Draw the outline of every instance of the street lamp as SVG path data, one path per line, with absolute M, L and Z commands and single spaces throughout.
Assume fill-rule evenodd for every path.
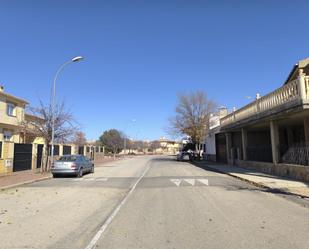
M 84 58 L 81 56 L 77 56 L 75 57 L 61 65 L 57 71 L 54 78 L 53 85 L 52 99 L 51 103 L 52 113 L 51 117 L 52 121 L 52 128 L 51 147 L 51 161 L 52 165 L 54 161 L 54 149 L 55 123 L 55 114 L 54 116 L 55 108 L 55 104 L 56 86 L 56 82 L 59 75 L 62 70 L 68 65 L 72 63 L 81 61 Z

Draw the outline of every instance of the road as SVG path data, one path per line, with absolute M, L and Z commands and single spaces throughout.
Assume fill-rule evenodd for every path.
M 34 248 L 85 249 L 93 248 L 106 249 L 146 248 L 189 249 L 256 248 L 305 249 L 309 248 L 309 213 L 308 202 L 299 202 L 291 198 L 284 198 L 280 195 L 266 192 L 239 180 L 226 175 L 199 168 L 186 162 L 176 162 L 173 157 L 161 156 L 146 156 L 117 161 L 96 167 L 95 173 L 86 175 L 82 178 L 56 178 L 0 192 L 0 249 Z

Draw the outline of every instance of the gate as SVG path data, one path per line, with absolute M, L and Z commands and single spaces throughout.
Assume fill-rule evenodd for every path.
M 78 149 L 78 154 L 80 155 L 84 155 L 84 146 L 79 146 Z
M 13 170 L 15 172 L 17 171 L 28 170 L 32 168 L 32 144 L 19 144 L 15 143 L 14 146 L 14 151 Z
M 42 159 L 43 149 L 44 145 L 40 144 L 38 144 L 37 149 L 37 168 L 41 168 Z

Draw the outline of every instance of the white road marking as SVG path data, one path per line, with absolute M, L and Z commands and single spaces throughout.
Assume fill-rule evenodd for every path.
M 193 186 L 195 183 L 195 179 L 184 179 L 184 181 L 185 181 Z
M 130 196 L 134 191 L 136 187 L 141 180 L 145 175 L 149 169 L 150 167 L 149 165 L 135 183 L 131 189 L 128 193 L 120 203 L 114 210 L 110 216 L 107 219 L 93 238 L 85 249 L 93 249 L 100 238 L 104 232 L 106 230 L 113 220 L 122 207 L 126 202 Z
M 85 182 L 86 181 L 94 181 L 96 179 L 94 178 L 83 178 Z
M 99 181 L 107 181 L 109 179 L 107 178 L 97 178 L 94 180 Z
M 198 181 L 208 186 L 209 184 L 208 179 L 197 179 Z
M 193 186 L 195 185 L 195 181 L 198 181 L 202 183 L 203 184 L 208 186 L 209 184 L 208 179 L 194 179 L 189 178 L 185 179 L 170 179 L 170 181 L 174 183 L 178 188 L 183 181 L 184 181 L 188 183 Z
M 83 178 L 75 178 L 77 179 L 73 179 L 73 181 L 83 181 Z
M 182 181 L 181 179 L 170 179 L 171 183 L 172 182 L 177 186 L 179 186 Z

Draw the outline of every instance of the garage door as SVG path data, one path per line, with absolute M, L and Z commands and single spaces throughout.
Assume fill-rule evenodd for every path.
M 32 165 L 32 144 L 14 144 L 14 151 L 13 170 L 14 172 L 18 171 L 27 170 L 31 169 Z
M 216 158 L 217 162 L 227 163 L 227 156 L 226 143 L 226 139 L 225 134 L 221 133 L 217 134 L 216 135 Z

